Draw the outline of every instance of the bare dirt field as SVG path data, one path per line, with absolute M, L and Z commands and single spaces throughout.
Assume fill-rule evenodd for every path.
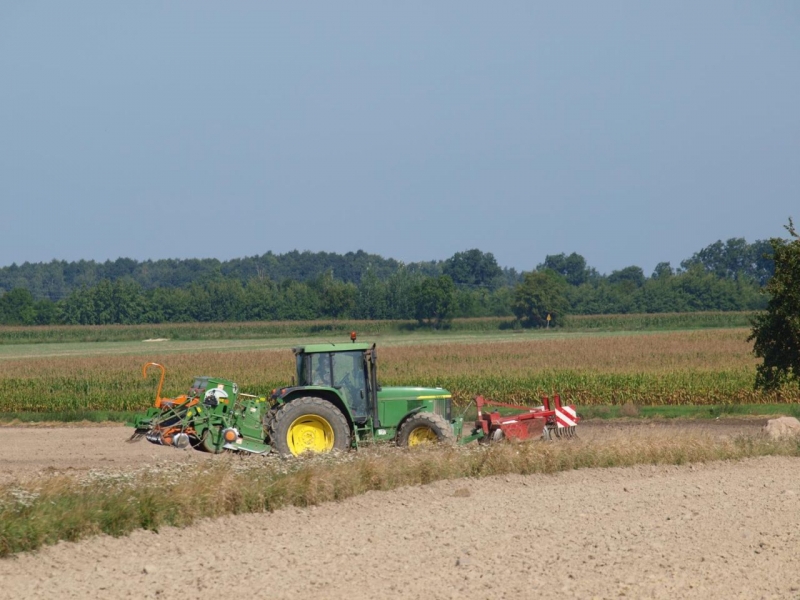
M 580 470 L 553 475 L 519 476 L 453 481 L 366 495 L 309 509 L 286 509 L 269 514 L 245 515 L 205 521 L 186 529 L 163 528 L 159 533 L 139 532 L 124 538 L 97 537 L 78 543 L 66 543 L 0 561 L 0 598 L 209 598 L 232 597 L 285 598 L 540 598 L 800 598 L 800 573 L 795 569 L 800 541 L 800 459 L 774 457 L 687 466 Z M 22 476 L 71 466 L 81 469 L 136 465 L 174 455 L 177 460 L 206 460 L 208 456 L 142 444 L 121 444 L 128 428 L 0 429 L 0 458 Z M 726 421 L 725 426 L 702 421 L 690 427 L 720 428 L 720 436 L 754 428 L 757 423 Z M 629 424 L 585 424 L 583 435 L 588 437 Z M 66 448 L 85 440 L 88 445 Z
M 15 480 L 24 480 L 47 475 L 80 474 L 89 470 L 112 468 L 117 470 L 129 467 L 141 467 L 148 463 L 166 459 L 182 461 L 207 459 L 210 455 L 197 451 L 183 452 L 142 441 L 130 444 L 125 442 L 130 436 L 134 429 L 119 425 L 99 426 L 94 424 L 82 426 L 48 426 L 0 427 L 0 485 Z

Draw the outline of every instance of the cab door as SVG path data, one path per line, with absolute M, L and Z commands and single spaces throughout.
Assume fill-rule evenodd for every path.
M 355 420 L 363 423 L 370 415 L 365 361 L 363 351 L 352 351 L 348 352 L 337 352 L 332 354 L 333 372 L 333 385 L 341 394 L 350 408 Z

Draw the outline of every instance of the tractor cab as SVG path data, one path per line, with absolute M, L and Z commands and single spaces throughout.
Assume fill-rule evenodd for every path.
M 371 416 L 377 422 L 377 353 L 374 345 L 351 343 L 349 344 L 318 344 L 294 348 L 297 374 L 297 386 L 305 388 L 326 388 L 335 390 L 349 410 L 354 423 L 365 424 Z

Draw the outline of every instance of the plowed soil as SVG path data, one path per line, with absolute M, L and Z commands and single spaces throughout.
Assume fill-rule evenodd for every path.
M 800 540 L 800 459 L 775 457 L 703 465 L 581 470 L 554 475 L 501 477 L 435 483 L 429 486 L 374 493 L 309 509 L 288 509 L 269 514 L 235 516 L 202 522 L 186 529 L 163 528 L 159 533 L 139 532 L 124 538 L 97 537 L 78 543 L 66 543 L 0 561 L 0 599 L 23 598 L 371 598 L 800 598 L 800 572 L 796 569 Z M 121 444 L 130 430 L 122 428 L 0 429 L 0 450 L 6 478 L 35 476 L 66 468 L 81 469 L 137 465 L 173 454 L 177 460 L 207 460 L 209 456 L 146 444 Z M 747 421 L 735 426 L 700 422 L 689 427 L 720 427 L 721 436 L 760 425 Z M 610 426 L 585 424 L 583 436 L 599 435 Z

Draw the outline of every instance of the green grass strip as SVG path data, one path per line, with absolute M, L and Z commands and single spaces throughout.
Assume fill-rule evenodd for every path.
M 0 345 L 10 344 L 141 341 L 145 339 L 166 338 L 173 340 L 215 340 L 279 338 L 291 338 L 322 335 L 345 336 L 352 330 L 358 331 L 362 338 L 379 334 L 423 331 L 431 329 L 413 320 L 320 320 L 316 321 L 280 321 L 148 324 L 134 325 L 116 325 L 0 326 Z M 570 331 L 661 331 L 695 329 L 749 327 L 756 313 L 751 311 L 730 312 L 708 311 L 704 312 L 608 315 L 580 315 L 568 316 L 559 330 Z M 455 318 L 448 327 L 449 331 L 486 332 L 515 329 L 518 325 L 513 317 Z

